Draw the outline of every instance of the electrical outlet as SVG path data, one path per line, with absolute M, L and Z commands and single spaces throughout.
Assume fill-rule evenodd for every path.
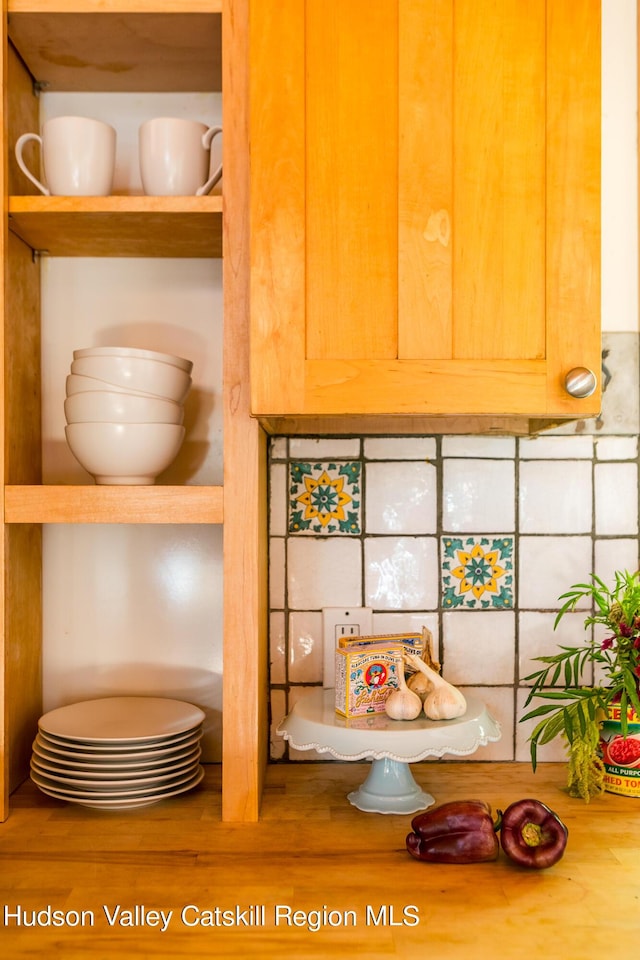
M 369 635 L 373 634 L 372 617 L 372 609 L 363 607 L 354 608 L 332 607 L 323 609 L 323 650 L 324 654 L 323 687 L 335 687 L 335 651 L 339 638 L 343 636 L 355 637 L 359 635 Z

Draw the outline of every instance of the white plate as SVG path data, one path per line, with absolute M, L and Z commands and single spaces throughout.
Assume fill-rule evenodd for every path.
M 205 713 L 195 705 L 181 701 L 163 698 L 139 697 L 110 697 L 96 700 L 84 701 L 58 708 L 45 714 L 38 722 L 39 729 L 50 735 L 86 742 L 122 744 L 134 741 L 151 741 L 176 735 L 190 730 L 205 719 Z
M 197 764 L 194 769 L 180 777 L 171 778 L 171 782 L 161 785 L 128 789 L 103 791 L 99 790 L 84 790 L 80 788 L 65 788 L 32 769 L 30 775 L 35 784 L 42 789 L 46 787 L 48 791 L 55 790 L 58 795 L 65 799 L 72 797 L 91 800 L 105 799 L 106 795 L 110 799 L 140 799 L 161 793 L 164 788 L 170 790 L 190 782 L 201 768 Z
M 58 780 L 62 784 L 67 783 L 73 785 L 86 785 L 99 784 L 103 782 L 126 784 L 132 780 L 136 783 L 152 782 L 157 779 L 175 775 L 186 768 L 198 763 L 202 752 L 198 747 L 186 755 L 170 762 L 157 764 L 150 768 L 145 769 L 129 765 L 124 767 L 113 765 L 107 770 L 99 770 L 76 767 L 72 768 L 63 768 L 42 758 L 34 752 L 31 759 L 32 768 L 49 778 Z
M 84 799 L 63 795 L 54 788 L 45 787 L 38 785 L 39 790 L 47 795 L 71 803 L 76 803 L 90 808 L 108 811 L 123 811 L 145 807 L 192 789 L 200 783 L 204 776 L 204 768 L 199 766 L 192 780 L 176 788 L 160 791 L 156 794 L 138 799 Z
M 160 747 L 169 747 L 178 744 L 199 730 L 202 731 L 202 725 L 197 726 L 179 734 L 170 736 L 137 740 L 133 738 L 119 741 L 106 741 L 97 739 L 71 738 L 58 737 L 38 728 L 38 734 L 43 740 L 71 751 L 80 751 L 87 750 L 98 751 L 105 754 L 115 754 L 128 749 L 139 751 L 151 750 Z
M 35 738 L 41 746 L 51 752 L 59 753 L 70 758 L 84 758 L 95 759 L 99 758 L 105 762 L 116 761 L 127 756 L 145 758 L 154 756 L 163 752 L 167 753 L 181 749 L 187 744 L 194 742 L 202 736 L 202 727 L 200 726 L 185 734 L 175 737 L 150 741 L 145 741 L 140 743 L 127 741 L 118 745 L 64 740 L 47 734 L 39 730 Z
M 115 769 L 137 769 L 152 768 L 164 763 L 169 764 L 189 754 L 200 745 L 201 735 L 192 736 L 178 746 L 168 749 L 145 751 L 141 753 L 131 752 L 105 756 L 100 753 L 69 753 L 57 748 L 53 748 L 41 740 L 39 733 L 32 745 L 33 753 L 40 759 L 62 768 L 70 768 L 89 771 L 96 770 L 109 771 Z
M 177 767 L 157 772 L 147 773 L 142 776 L 127 775 L 90 779 L 73 776 L 65 772 L 49 770 L 41 766 L 34 756 L 31 760 L 31 770 L 51 785 L 58 785 L 58 788 L 76 790 L 81 793 L 113 793 L 131 789 L 145 791 L 154 787 L 180 781 L 183 777 L 192 775 L 199 762 L 199 753 L 191 759 Z

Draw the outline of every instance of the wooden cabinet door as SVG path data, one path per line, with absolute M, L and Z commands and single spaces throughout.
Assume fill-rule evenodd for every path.
M 599 389 L 588 399 L 575 399 L 565 390 L 565 375 L 576 366 L 600 370 L 599 218 L 600 214 L 600 8 L 597 0 L 379 0 L 281 0 L 276 13 L 270 0 L 254 0 L 251 6 L 251 349 L 252 413 L 264 416 L 367 415 L 581 417 L 599 412 Z

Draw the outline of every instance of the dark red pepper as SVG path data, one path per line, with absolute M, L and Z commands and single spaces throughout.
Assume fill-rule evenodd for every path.
M 465 864 L 496 860 L 499 853 L 499 843 L 496 833 L 498 826 L 493 820 L 490 806 L 482 801 L 468 800 L 445 803 L 415 816 L 411 824 L 413 832 L 406 837 L 407 850 L 415 859 L 432 862 Z
M 563 855 L 567 844 L 568 832 L 567 828 L 557 815 L 542 802 L 534 799 L 524 799 L 511 804 L 502 815 L 501 832 L 501 843 L 506 854 L 515 862 L 525 867 L 539 869 L 549 867 L 559 861 Z

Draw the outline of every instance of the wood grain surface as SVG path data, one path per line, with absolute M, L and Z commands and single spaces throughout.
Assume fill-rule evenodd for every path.
M 480 797 L 499 809 L 524 796 L 542 799 L 563 818 L 570 832 L 564 859 L 543 872 L 518 868 L 502 853 L 496 862 L 473 865 L 436 865 L 414 861 L 404 849 L 411 816 L 365 814 L 350 805 L 345 794 L 365 780 L 368 764 L 333 762 L 269 765 L 260 822 L 230 825 L 221 821 L 220 769 L 210 765 L 203 784 L 188 794 L 135 811 L 106 814 L 45 797 L 28 781 L 13 795 L 11 816 L 0 828 L 0 909 L 92 911 L 94 926 L 26 927 L 0 917 L 0 938 L 5 956 L 81 958 L 271 957 L 382 960 L 393 957 L 450 960 L 597 960 L 613 950 L 619 958 L 633 957 L 640 924 L 638 801 L 608 794 L 587 804 L 566 795 L 564 764 L 542 764 L 534 776 L 528 764 L 436 761 L 411 766 L 415 778 L 440 801 Z M 119 904 L 122 910 L 174 911 L 164 933 L 159 927 L 109 924 L 106 916 Z M 233 911 L 234 924 L 227 926 L 190 925 L 216 908 Z M 264 925 L 235 923 L 235 910 L 245 911 L 264 906 Z M 313 931 L 314 910 L 328 920 Z

